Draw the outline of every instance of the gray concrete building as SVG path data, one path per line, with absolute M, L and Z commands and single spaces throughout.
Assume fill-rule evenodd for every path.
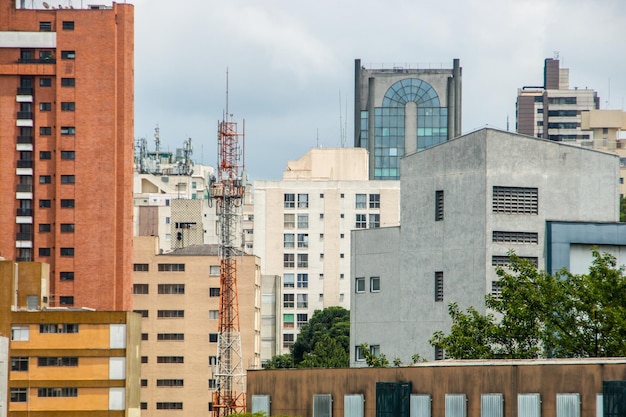
M 508 264 L 508 251 L 513 249 L 519 256 L 529 258 L 542 268 L 546 268 L 546 221 L 616 222 L 619 218 L 618 196 L 619 178 L 619 156 L 493 129 L 483 129 L 402 158 L 401 199 L 401 226 L 351 232 L 351 366 L 365 365 L 357 346 L 368 342 L 373 352 L 383 353 L 389 358 L 399 357 L 403 363 L 411 363 L 411 355 L 418 353 L 429 361 L 442 356 L 428 342 L 434 331 L 449 331 L 448 304 L 456 301 L 462 310 L 473 305 L 480 313 L 485 313 L 484 294 L 499 291 L 495 266 Z
M 407 66 L 395 66 L 388 68 L 362 65 L 361 60 L 355 59 L 354 146 L 369 149 L 369 179 L 374 180 L 396 180 L 400 178 L 400 157 L 425 149 L 460 135 L 462 114 L 462 72 L 459 59 L 453 59 L 453 69 L 436 68 L 432 65 L 428 68 L 414 68 Z

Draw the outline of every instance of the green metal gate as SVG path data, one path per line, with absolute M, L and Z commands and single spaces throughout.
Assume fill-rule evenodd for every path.
M 622 417 L 626 416 L 626 381 L 603 381 L 603 417 Z
M 376 417 L 410 417 L 410 398 L 412 387 L 411 382 L 376 382 Z

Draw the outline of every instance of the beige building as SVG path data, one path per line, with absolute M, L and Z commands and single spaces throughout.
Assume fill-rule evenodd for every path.
M 134 271 L 133 304 L 136 312 L 142 315 L 142 335 L 141 404 L 143 416 L 155 416 L 167 409 L 170 415 L 199 415 L 212 408 L 212 393 L 216 387 L 215 378 L 212 374 L 217 354 L 217 339 L 220 284 L 220 264 L 216 245 L 194 245 L 159 255 L 158 237 L 140 236 L 134 238 Z M 260 368 L 261 277 L 259 257 L 244 255 L 237 259 L 237 277 L 242 350 L 242 369 Z
M 287 351 L 296 338 L 300 327 L 308 321 L 315 311 L 330 306 L 341 306 L 348 309 L 350 304 L 350 230 L 357 229 L 398 226 L 400 181 L 369 181 L 368 176 L 369 163 L 367 150 L 360 148 L 323 149 L 315 148 L 296 161 L 289 161 L 281 181 L 254 181 L 254 253 L 262 259 L 262 271 L 264 276 L 279 276 L 283 283 L 268 282 L 263 292 L 268 308 L 263 314 L 264 330 L 262 336 L 262 360 Z M 275 304 L 271 303 L 272 297 L 268 291 L 276 287 L 280 291 L 274 295 Z M 274 332 L 271 325 L 273 318 L 276 324 Z M 278 311 L 278 317 L 271 317 Z

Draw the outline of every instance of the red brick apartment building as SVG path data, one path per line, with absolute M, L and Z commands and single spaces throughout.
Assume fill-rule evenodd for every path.
M 134 64 L 134 5 L 90 6 L 86 9 L 54 8 L 46 3 L 28 0 L 0 0 L 0 235 L 0 257 L 12 260 L 50 263 L 50 306 L 90 307 L 100 310 L 130 310 L 132 299 L 132 200 L 134 100 L 133 70 Z

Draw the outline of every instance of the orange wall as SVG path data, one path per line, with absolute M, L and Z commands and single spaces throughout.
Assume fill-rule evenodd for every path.
M 109 377 L 109 357 L 78 357 L 78 366 L 74 367 L 67 366 L 61 367 L 51 367 L 53 366 L 40 367 L 37 365 L 38 361 L 38 357 L 30 357 L 29 362 L 29 370 L 17 372 L 11 370 L 9 378 L 13 381 L 22 380 L 29 380 L 33 381 L 40 380 L 107 380 Z

